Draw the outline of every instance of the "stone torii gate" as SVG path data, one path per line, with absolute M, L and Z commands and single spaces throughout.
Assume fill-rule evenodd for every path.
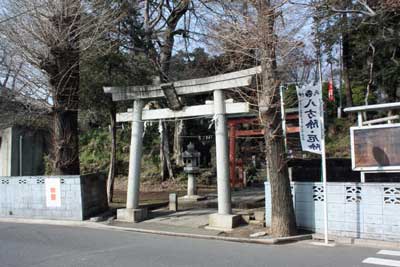
M 147 218 L 147 210 L 139 207 L 140 168 L 142 153 L 142 144 L 144 125 L 145 120 L 156 120 L 202 116 L 214 116 L 215 124 L 218 206 L 218 213 L 210 215 L 209 222 L 209 228 L 229 229 L 235 226 L 238 222 L 239 217 L 232 214 L 229 175 L 228 138 L 226 120 L 226 115 L 233 114 L 250 113 L 249 103 L 235 103 L 225 100 L 224 90 L 248 86 L 252 84 L 253 77 L 261 72 L 260 66 L 250 69 L 204 78 L 179 81 L 178 82 L 155 85 L 120 87 L 105 87 L 103 92 L 111 94 L 114 101 L 134 100 L 133 109 L 129 109 L 126 113 L 117 114 L 117 122 L 131 122 L 132 126 L 126 209 L 117 209 L 117 219 L 130 222 L 138 222 Z M 179 96 L 195 95 L 213 92 L 213 102 L 207 102 L 203 105 L 187 106 L 182 106 Z M 144 101 L 152 100 L 166 97 L 169 108 L 150 110 L 143 110 Z

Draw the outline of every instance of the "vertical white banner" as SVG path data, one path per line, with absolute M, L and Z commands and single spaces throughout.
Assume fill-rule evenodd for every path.
M 46 178 L 45 181 L 46 202 L 46 207 L 61 207 L 61 196 L 60 183 L 60 179 L 56 178 Z
M 310 84 L 301 86 L 297 88 L 299 115 L 300 136 L 302 148 L 303 151 L 307 151 L 313 153 L 322 154 L 322 132 L 323 126 L 320 119 L 323 114 L 323 109 L 322 94 L 320 85 L 318 84 L 314 86 Z
M 324 191 L 324 228 L 325 244 L 328 245 L 328 190 L 327 184 L 326 165 L 325 140 L 324 129 L 324 117 L 322 93 L 322 85 L 321 66 L 319 62 L 319 71 L 320 75 L 319 84 L 314 86 L 310 84 L 301 87 L 297 87 L 299 114 L 300 137 L 302 146 L 302 150 L 314 153 L 320 154 L 322 163 L 322 179 Z

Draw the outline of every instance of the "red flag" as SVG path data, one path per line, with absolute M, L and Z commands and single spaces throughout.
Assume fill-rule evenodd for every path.
M 333 81 L 331 80 L 329 80 L 328 85 L 328 99 L 330 102 L 334 102 L 335 100 L 334 96 L 334 92 Z

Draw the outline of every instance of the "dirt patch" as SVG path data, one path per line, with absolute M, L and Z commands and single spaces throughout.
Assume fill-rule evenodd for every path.
M 161 185 L 154 185 L 147 183 L 142 183 L 140 190 L 140 202 L 147 203 L 163 201 L 169 201 L 169 193 L 177 193 L 179 197 L 186 195 L 186 188 L 183 186 L 176 186 L 176 184 L 172 183 Z M 125 203 L 126 199 L 126 184 L 124 187 L 116 188 L 114 190 L 114 197 L 113 202 L 118 203 Z M 216 186 L 205 186 L 199 185 L 198 194 L 203 195 L 216 192 Z
M 142 192 L 173 191 L 182 191 L 186 190 L 187 183 L 186 180 L 168 180 L 163 182 L 157 181 L 145 181 L 141 182 L 141 186 L 140 189 Z M 115 179 L 114 185 L 114 189 L 117 191 L 122 191 L 126 190 L 128 181 L 126 177 L 125 177 L 120 176 Z M 199 183 L 198 186 L 200 188 L 210 188 L 212 189 L 217 187 L 215 185 L 211 185 L 203 184 Z

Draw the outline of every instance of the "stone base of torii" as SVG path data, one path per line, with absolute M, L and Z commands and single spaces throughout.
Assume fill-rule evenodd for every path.
M 133 111 L 117 115 L 118 122 L 128 121 L 132 122 L 132 131 L 131 140 L 126 209 L 117 209 L 117 220 L 128 222 L 137 222 L 145 220 L 148 215 L 147 209 L 141 208 L 139 204 L 140 170 L 144 124 L 145 120 L 176 118 L 211 115 L 215 122 L 217 181 L 218 205 L 218 212 L 209 216 L 209 229 L 229 230 L 238 225 L 240 220 L 240 216 L 232 214 L 229 172 L 228 133 L 226 119 L 226 114 L 233 114 L 250 113 L 249 103 L 226 103 L 223 90 L 252 85 L 253 76 L 260 72 L 260 66 L 252 69 L 205 78 L 182 81 L 172 84 L 137 87 L 116 87 L 104 88 L 105 93 L 112 93 L 114 101 L 126 100 L 130 99 L 134 100 Z M 169 103 L 179 103 L 178 96 L 185 95 L 205 93 L 213 91 L 213 103 L 197 106 L 183 107 L 179 110 L 164 109 L 156 110 L 143 110 L 144 99 L 150 99 L 166 97 Z

